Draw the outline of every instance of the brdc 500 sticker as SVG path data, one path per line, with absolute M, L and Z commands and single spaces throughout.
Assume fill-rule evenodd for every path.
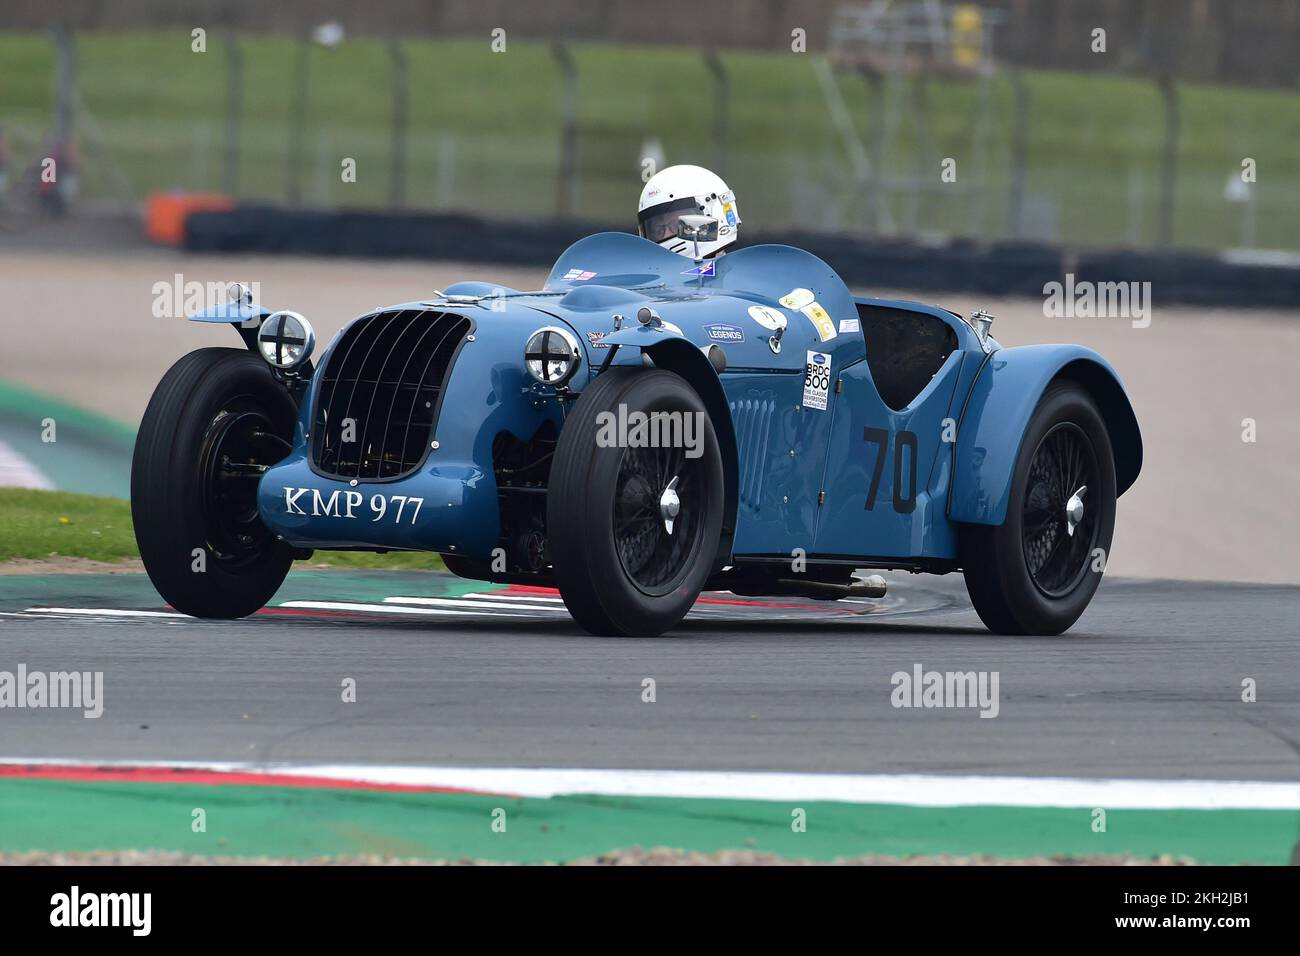
M 802 403 L 804 407 L 826 411 L 828 398 L 830 381 L 831 355 L 813 351 L 807 351 L 807 356 L 805 380 Z

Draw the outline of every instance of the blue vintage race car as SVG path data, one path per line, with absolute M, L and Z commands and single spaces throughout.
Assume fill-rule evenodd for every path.
M 578 241 L 558 259 L 541 291 L 517 291 L 475 281 L 358 317 L 340 332 L 313 366 L 311 325 L 294 312 L 269 313 L 240 289 L 231 303 L 193 318 L 236 325 L 246 349 L 204 348 L 183 357 L 162 379 L 143 418 L 135 453 L 131 493 L 137 539 L 149 576 L 169 604 L 196 617 L 240 617 L 259 609 L 277 592 L 293 560 L 318 549 L 434 551 L 462 577 L 557 586 L 575 621 L 596 634 L 655 635 L 674 627 L 704 589 L 836 599 L 864 590 L 855 569 L 963 570 L 973 604 L 987 626 L 1000 633 L 1060 633 L 1077 620 L 1098 587 L 1112 538 L 1116 500 L 1139 475 L 1143 448 L 1134 412 L 1115 371 L 1093 351 L 1073 344 L 1002 348 L 989 334 L 990 318 L 909 302 L 855 297 L 826 262 L 793 247 L 762 245 L 696 261 L 629 234 L 605 233 Z

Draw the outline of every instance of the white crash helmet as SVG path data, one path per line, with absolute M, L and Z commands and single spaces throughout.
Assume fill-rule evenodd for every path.
M 677 238 L 677 222 L 681 215 L 708 215 L 719 222 L 718 240 L 698 243 L 699 253 L 702 257 L 711 256 L 736 239 L 741 221 L 734 194 L 720 177 L 706 169 L 691 165 L 675 165 L 658 172 L 646 184 L 641 193 L 638 210 L 638 230 L 640 235 L 676 253 L 693 257 L 696 244 Z

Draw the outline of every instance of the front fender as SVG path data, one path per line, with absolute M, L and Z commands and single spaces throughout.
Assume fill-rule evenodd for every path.
M 701 349 L 683 338 L 672 336 L 650 345 L 642 345 L 644 354 L 648 354 L 656 367 L 673 371 L 687 381 L 699 396 L 711 419 L 722 457 L 724 492 L 722 525 L 715 571 L 729 561 L 734 538 L 738 503 L 738 476 L 739 472 L 737 443 L 729 406 L 718 374 Z
M 208 323 L 228 323 L 239 334 L 247 349 L 258 354 L 256 336 L 266 318 L 272 314 L 269 310 L 259 305 L 250 305 L 231 301 L 213 306 L 189 316 L 189 321 Z
M 1142 464 L 1142 441 L 1135 413 L 1118 375 L 1110 365 L 1093 350 L 1077 345 L 1035 345 L 996 350 L 985 362 L 972 387 L 958 423 L 948 515 L 952 521 L 999 526 L 1005 520 L 1016 461 L 1032 415 L 1044 391 L 1056 378 L 1073 378 L 1086 388 L 1098 405 L 1109 433 L 1115 459 L 1117 494 L 1123 494 L 1136 480 Z
M 714 570 L 719 570 L 729 560 L 734 539 L 738 499 L 738 448 L 730 410 L 719 375 L 701 348 L 670 329 L 638 325 L 604 335 L 600 345 L 616 345 L 620 347 L 613 364 L 640 364 L 643 356 L 648 357 L 655 367 L 671 371 L 682 377 L 697 393 L 709 414 L 718 442 L 723 464 L 724 492 L 722 528 Z M 592 356 L 589 365 L 594 376 L 607 351 L 590 346 Z
M 599 338 L 600 352 L 595 351 L 595 343 L 588 339 L 588 349 L 594 363 L 598 368 L 605 348 L 615 346 L 631 346 L 647 351 L 669 340 L 678 340 L 690 346 L 690 343 L 676 326 L 652 326 L 642 325 L 635 321 L 618 331 L 606 332 Z

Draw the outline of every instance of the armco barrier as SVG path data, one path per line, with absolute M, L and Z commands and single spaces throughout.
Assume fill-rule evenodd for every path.
M 411 258 L 535 265 L 550 265 L 571 242 L 608 226 L 573 221 L 525 220 L 492 221 L 469 216 L 432 214 L 397 214 L 377 212 L 329 212 L 245 206 L 230 212 L 198 212 L 187 221 L 185 247 L 195 251 L 308 254 L 368 258 Z
M 1072 272 L 1076 282 L 1150 282 L 1153 302 L 1253 308 L 1293 308 L 1300 304 L 1300 268 L 1293 263 L 1267 264 L 1237 261 L 1230 256 L 1126 250 L 1078 250 L 1033 243 L 978 243 L 965 239 L 933 244 L 904 239 L 870 238 L 820 233 L 762 234 L 746 229 L 746 243 L 780 242 L 800 247 L 828 261 L 851 286 L 1038 297 L 1046 285 Z M 460 215 L 343 211 L 333 212 L 244 206 L 230 211 L 194 212 L 186 221 L 184 246 L 196 252 L 280 253 L 367 258 L 410 258 L 549 266 L 570 243 L 610 225 L 570 220 L 490 220 Z

